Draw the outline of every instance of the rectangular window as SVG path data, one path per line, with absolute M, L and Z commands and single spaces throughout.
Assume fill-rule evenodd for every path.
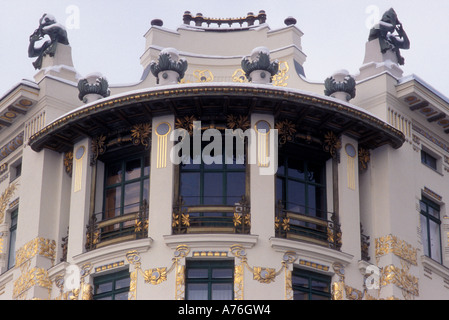
M 206 260 L 196 261 L 188 260 L 186 266 L 186 300 L 233 300 L 234 275 L 234 262 L 231 260 Z
M 326 208 L 325 181 L 325 167 L 323 163 L 318 162 L 306 161 L 296 157 L 280 155 L 278 171 L 276 177 L 276 202 L 282 204 L 285 210 L 296 213 L 323 218 L 327 218 Z
M 128 270 L 122 271 L 94 278 L 94 300 L 128 300 L 128 296 L 130 284 L 130 275 Z
M 293 296 L 294 300 L 331 300 L 331 292 L 330 288 L 331 282 L 331 277 L 326 275 L 321 274 L 312 272 L 297 268 L 294 268 L 292 274 L 292 282 Z
M 11 212 L 11 220 L 9 232 L 10 233 L 9 238 L 8 263 L 8 270 L 15 266 L 15 249 L 17 230 L 18 213 L 18 209 L 15 209 L 15 210 Z
M 420 213 L 421 229 L 422 239 L 424 254 L 432 259 L 441 263 L 442 261 L 441 238 L 441 234 L 440 227 L 441 223 L 440 216 L 440 206 L 432 201 L 428 199 L 423 197 L 420 203 Z
M 433 156 L 429 153 L 423 150 L 421 150 L 421 162 L 425 165 L 429 167 L 434 170 L 437 170 L 437 158 Z
M 120 216 L 137 213 L 144 202 L 148 203 L 149 197 L 149 156 L 143 155 L 141 156 L 136 156 L 117 161 L 106 163 L 105 170 L 104 205 L 103 215 L 102 219 L 105 220 Z M 115 231 L 120 232 L 126 232 L 126 228 L 133 228 L 133 221 L 126 222 L 107 227 L 102 231 L 109 232 Z

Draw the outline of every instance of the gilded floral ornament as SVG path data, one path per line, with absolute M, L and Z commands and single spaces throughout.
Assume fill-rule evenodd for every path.
M 133 143 L 135 146 L 141 145 L 145 146 L 147 149 L 149 146 L 150 141 L 150 137 L 152 130 L 152 128 L 150 123 L 143 123 L 145 124 L 140 124 L 134 125 L 131 129 L 131 135 Z
M 164 268 L 156 268 L 144 271 L 143 274 L 144 279 L 146 283 L 149 283 L 153 285 L 157 285 L 167 280 L 167 270 L 164 266 Z
M 239 115 L 228 115 L 227 118 L 227 127 L 234 130 L 237 129 L 241 129 L 244 131 L 250 128 L 250 122 L 247 116 Z
M 287 142 L 292 142 L 297 131 L 295 126 L 292 122 L 287 119 L 277 122 L 276 123 L 274 128 L 278 130 L 279 142 L 282 145 L 286 143 Z
M 323 147 L 324 151 L 329 152 L 333 159 L 338 159 L 338 153 L 341 148 L 342 147 L 340 138 L 336 136 L 334 132 L 329 132 L 325 134 Z
M 194 127 L 194 123 L 196 120 L 195 116 L 191 115 L 193 116 L 185 116 L 181 118 L 176 118 L 175 127 L 177 129 L 182 129 L 186 130 L 191 136 L 193 133 Z
M 64 154 L 64 165 L 66 172 L 70 177 L 72 176 L 73 164 L 73 152 L 71 151 Z
M 272 268 L 254 267 L 253 278 L 261 283 L 263 283 L 267 284 L 275 281 L 276 275 L 277 275 L 276 270 Z
M 92 162 L 96 162 L 96 161 L 100 155 L 104 154 L 106 151 L 106 136 L 102 135 L 100 135 L 92 139 L 91 143 L 92 159 L 93 157 Z
M 365 171 L 368 167 L 368 164 L 370 160 L 370 154 L 369 150 L 363 148 L 359 148 L 358 155 L 359 163 L 359 167 L 361 171 Z

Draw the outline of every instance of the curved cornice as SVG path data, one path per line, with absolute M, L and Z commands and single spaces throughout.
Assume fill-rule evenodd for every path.
M 79 139 L 84 136 L 91 137 L 111 131 L 119 131 L 139 123 L 149 122 L 154 116 L 173 114 L 177 116 L 191 115 L 196 112 L 204 116 L 213 113 L 215 118 L 220 117 L 226 118 L 226 114 L 236 113 L 248 115 L 255 112 L 274 114 L 277 119 L 288 119 L 312 130 L 316 127 L 333 131 L 339 134 L 347 134 L 352 135 L 368 147 L 375 148 L 384 144 L 389 144 L 395 148 L 399 148 L 405 140 L 402 133 L 384 121 L 361 108 L 337 99 L 295 89 L 275 87 L 270 85 L 262 85 L 231 83 L 204 83 L 161 86 L 126 93 L 105 98 L 80 107 L 55 120 L 29 139 L 29 144 L 35 152 L 47 148 L 61 152 L 66 151 Z

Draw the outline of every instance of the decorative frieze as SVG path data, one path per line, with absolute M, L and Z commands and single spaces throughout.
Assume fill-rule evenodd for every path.
M 404 241 L 399 239 L 399 238 L 390 234 L 386 236 L 375 239 L 375 253 L 377 261 L 381 256 L 392 253 L 402 259 L 416 266 L 417 264 L 417 249 L 412 247 L 411 245 Z

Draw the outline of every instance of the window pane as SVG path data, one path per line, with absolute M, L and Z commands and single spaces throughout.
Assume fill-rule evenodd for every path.
M 95 285 L 95 294 L 100 294 L 105 292 L 109 292 L 113 290 L 112 282 L 113 281 L 109 282 L 98 284 Z
M 121 187 L 116 187 L 118 188 L 113 188 L 106 190 L 105 209 L 105 219 L 114 217 L 120 215 L 121 199 Z
M 115 294 L 114 300 L 128 300 L 128 296 L 129 294 L 127 290 L 126 292 L 122 292 L 122 293 Z
M 293 295 L 293 299 L 296 300 L 309 300 L 308 298 L 308 294 L 309 293 L 305 292 L 294 290 Z
M 309 282 L 308 278 L 306 278 L 298 276 L 292 275 L 292 285 L 295 286 L 300 286 L 306 288 L 308 288 L 309 284 Z
M 115 282 L 115 288 L 116 290 L 129 287 L 130 285 L 130 278 L 128 277 L 126 278 L 120 279 Z
M 439 227 L 440 228 L 439 224 L 436 223 L 431 220 L 429 220 L 430 236 L 430 248 L 431 252 L 430 253 L 430 257 L 435 260 L 440 262 L 441 258 L 441 250 L 440 231 Z
M 428 206 L 428 211 L 429 215 L 430 215 L 438 219 L 440 218 L 440 214 L 439 210 L 432 208 L 434 207 Z
M 223 173 L 216 173 L 204 172 L 204 204 L 213 205 L 219 205 L 223 204 Z
M 200 174 L 197 172 L 182 172 L 180 179 L 180 193 L 187 206 L 192 205 L 196 205 L 200 204 Z
M 142 182 L 138 181 L 133 183 L 125 185 L 124 206 L 123 214 L 134 213 L 139 211 L 140 205 L 140 185 L 141 183 Z
M 326 282 L 321 281 L 312 279 L 311 284 L 312 289 L 317 291 L 326 292 L 326 293 L 329 292 L 329 284 Z
M 122 172 L 122 164 L 120 163 L 116 163 L 118 164 L 113 164 L 108 166 L 107 171 L 106 185 L 110 185 L 114 184 L 119 183 L 121 182 Z
M 187 298 L 189 300 L 208 300 L 208 284 L 206 283 L 189 283 L 186 288 Z
M 295 212 L 300 213 L 304 213 L 305 197 L 305 185 L 302 183 L 290 180 L 287 187 L 288 189 L 287 200 L 287 204 L 286 209 Z
M 220 279 L 229 278 L 227 279 L 233 278 L 233 269 L 216 268 L 218 269 L 212 269 L 212 278 L 216 279 Z
M 187 273 L 187 277 L 190 279 L 197 278 L 208 278 L 208 269 L 199 269 L 195 268 L 193 269 L 188 269 Z
M 424 215 L 420 215 L 421 231 L 422 240 L 424 251 L 424 255 L 429 256 L 429 246 L 428 237 L 427 220 L 425 216 Z
M 138 178 L 141 176 L 141 158 L 133 160 L 126 162 L 125 181 L 126 179 L 126 181 Z
M 229 205 L 233 205 L 237 202 L 240 202 L 242 198 L 245 194 L 245 172 L 231 172 L 227 173 L 227 204 Z
M 15 253 L 16 235 L 16 229 L 12 231 L 11 230 L 9 242 L 10 241 L 9 245 L 8 260 L 8 269 L 11 269 L 15 264 Z
M 229 283 L 213 283 L 212 286 L 212 300 L 232 300 L 232 298 L 233 284 Z

